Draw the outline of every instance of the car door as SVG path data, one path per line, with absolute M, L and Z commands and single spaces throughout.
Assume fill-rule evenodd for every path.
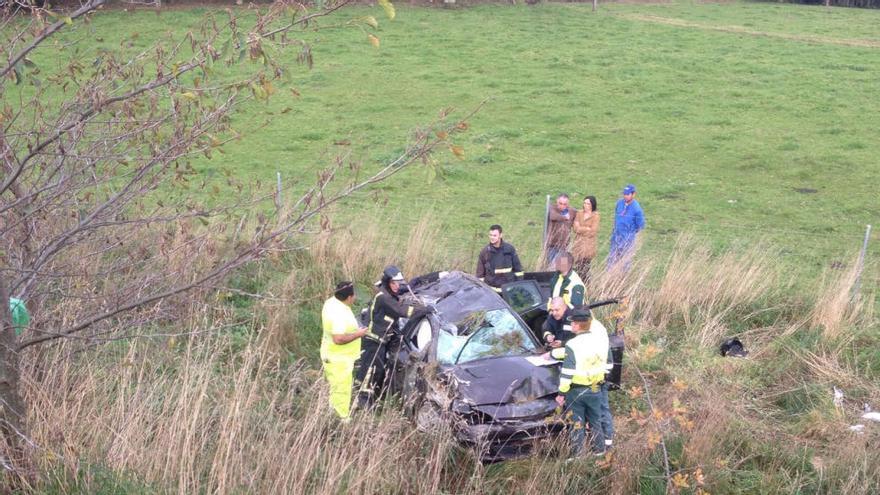
M 540 340 L 541 326 L 547 316 L 547 301 L 543 294 L 537 281 L 533 280 L 519 280 L 502 286 L 502 297 L 521 318 L 525 321 L 532 331 Z

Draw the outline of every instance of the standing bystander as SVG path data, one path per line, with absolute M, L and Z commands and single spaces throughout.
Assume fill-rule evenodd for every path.
M 546 250 L 545 255 L 548 266 L 553 266 L 558 256 L 568 250 L 569 239 L 572 225 L 576 211 L 569 206 L 569 196 L 563 192 L 556 199 L 555 207 L 550 208 L 549 214 L 549 227 L 548 236 L 546 240 Z
M 588 278 L 591 263 L 597 252 L 597 236 L 599 227 L 600 217 L 597 208 L 596 198 L 593 196 L 587 196 L 583 202 L 583 210 L 577 212 L 573 225 L 575 236 L 572 252 L 574 259 L 574 268 L 582 278 Z
M 618 200 L 615 209 L 615 217 L 607 265 L 608 269 L 619 269 L 623 271 L 628 270 L 631 259 L 633 255 L 638 233 L 644 229 L 645 225 L 644 214 L 639 202 L 635 200 L 636 192 L 636 187 L 629 183 L 622 191 L 622 198 Z
M 320 351 L 325 376 L 330 386 L 330 404 L 340 418 L 345 419 L 349 417 L 352 400 L 354 365 L 361 352 L 361 338 L 367 333 L 367 327 L 359 327 L 351 308 L 355 298 L 353 283 L 345 280 L 336 285 L 334 295 L 325 301 L 322 310 L 322 322 L 323 330 Z
M 514 247 L 503 240 L 502 227 L 496 224 L 491 226 L 489 230 L 489 244 L 480 252 L 476 269 L 476 276 L 484 281 L 499 293 L 503 284 L 515 281 L 523 276 L 523 268 Z

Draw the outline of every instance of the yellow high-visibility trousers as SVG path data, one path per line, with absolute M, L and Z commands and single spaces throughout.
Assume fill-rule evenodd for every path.
M 348 360 L 325 360 L 323 364 L 325 376 L 329 384 L 330 390 L 329 402 L 340 418 L 348 418 L 350 414 L 350 410 L 352 399 L 351 395 L 352 391 L 354 361 Z

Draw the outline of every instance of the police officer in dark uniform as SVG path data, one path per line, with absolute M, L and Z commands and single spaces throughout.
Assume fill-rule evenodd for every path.
M 390 375 L 386 377 L 386 368 L 389 352 L 394 352 L 399 341 L 399 318 L 417 318 L 427 314 L 427 309 L 406 304 L 401 301 L 399 296 L 401 287 L 405 280 L 400 270 L 392 265 L 385 268 L 379 286 L 379 290 L 372 301 L 368 311 L 368 332 L 362 337 L 360 357 L 356 366 L 355 385 L 357 392 L 357 408 L 366 408 L 371 406 L 387 387 Z
M 523 276 L 523 269 L 515 248 L 510 244 L 503 241 L 502 234 L 502 227 L 496 224 L 491 226 L 489 232 L 489 244 L 480 252 L 475 275 L 499 292 L 502 285 L 515 281 Z

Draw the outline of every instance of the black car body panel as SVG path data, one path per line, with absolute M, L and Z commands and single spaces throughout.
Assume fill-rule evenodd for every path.
M 535 366 L 521 356 L 494 358 L 467 363 L 453 367 L 452 372 L 458 380 L 460 393 L 478 406 L 493 406 L 514 404 L 529 401 L 556 393 L 559 383 L 559 366 Z

